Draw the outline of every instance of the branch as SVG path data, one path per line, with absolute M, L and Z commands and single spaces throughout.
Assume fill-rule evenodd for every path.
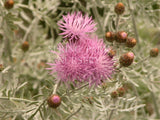
M 82 104 L 77 110 L 66 118 L 66 120 L 68 120 L 73 116 L 79 112 L 83 106 Z

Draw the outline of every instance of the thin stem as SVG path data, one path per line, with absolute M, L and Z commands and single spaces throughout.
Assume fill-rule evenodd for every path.
M 93 7 L 92 10 L 96 20 L 97 20 L 99 27 L 101 31 L 102 32 L 103 32 L 103 28 L 99 19 L 98 20 L 99 16 L 99 15 L 96 7 Z
M 73 116 L 79 112 L 83 106 L 82 104 L 77 110 L 66 118 L 66 120 L 68 120 Z
M 138 65 L 143 62 L 147 60 L 150 56 L 148 56 L 146 57 L 138 62 L 138 64 L 137 62 L 134 66 Z
M 0 113 L 26 113 L 30 112 L 36 108 L 31 108 L 33 109 L 25 110 L 14 110 L 10 111 L 12 110 L 8 111 L 0 110 Z
M 118 32 L 119 23 L 120 17 L 121 16 L 117 15 L 116 22 L 116 32 Z
M 81 89 L 89 85 L 89 83 L 88 83 L 86 84 L 85 84 L 81 86 L 80 87 L 73 90 L 68 93 L 71 93 L 72 93 Z M 61 96 L 65 96 L 67 93 L 65 93 Z
M 25 42 L 30 32 L 35 24 L 35 22 L 36 24 L 38 19 L 36 18 L 34 19 L 33 19 L 31 24 L 27 30 L 23 38 L 23 42 Z
M 160 115 L 157 102 L 156 103 L 156 99 L 155 96 L 153 92 L 151 92 L 151 97 L 153 101 L 154 106 L 157 118 L 158 119 L 160 119 Z
M 110 114 L 108 120 L 111 120 L 112 116 L 114 112 L 114 109 L 113 109 Z M 115 108 L 115 102 L 117 101 L 113 99 L 113 104 Z
M 60 83 L 60 81 L 59 79 L 57 83 L 56 83 L 52 94 L 56 94 L 57 89 Z
M 13 61 L 11 48 L 10 41 L 8 38 L 4 41 L 7 41 L 5 43 L 6 49 L 8 52 L 9 58 L 12 63 Z
M 19 98 L 7 97 L 0 97 L 0 99 L 5 100 L 13 100 L 23 102 L 28 102 L 30 103 L 35 102 L 39 102 L 37 101 L 33 101 L 25 99 Z
M 43 104 L 44 106 L 44 104 L 46 100 L 45 98 L 36 110 L 28 119 L 28 120 L 32 120 L 32 119 L 37 113 L 41 108 Z
M 134 91 L 136 96 L 139 97 L 139 94 L 136 88 L 133 84 L 134 83 L 130 83 L 132 84 L 132 87 Z M 145 119 L 145 117 L 146 116 L 144 108 L 141 108 L 142 113 Z
M 132 19 L 132 23 L 134 28 L 134 31 L 137 42 L 139 42 L 139 39 L 136 25 L 135 18 L 133 12 L 133 8 L 132 10 L 130 3 L 131 5 L 130 1 L 132 0 L 127 0 L 128 4 L 128 5 Z

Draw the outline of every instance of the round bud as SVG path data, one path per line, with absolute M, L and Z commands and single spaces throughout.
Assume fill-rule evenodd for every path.
M 107 41 L 109 42 L 113 42 L 115 38 L 115 34 L 112 32 L 106 32 L 105 36 Z
M 134 47 L 135 46 L 137 41 L 136 40 L 135 38 L 127 38 L 126 42 L 126 46 L 130 48 Z
M 110 49 L 108 53 L 108 55 L 112 58 L 116 55 L 116 51 L 112 49 Z
M 152 48 L 150 51 L 150 56 L 153 57 L 157 57 L 159 53 L 159 49 L 157 48 Z
M 12 0 L 6 0 L 4 4 L 4 5 L 6 9 L 10 9 L 13 8 L 14 4 L 14 1 Z
M 125 90 L 126 91 L 134 89 L 133 88 L 133 87 L 132 83 L 128 82 L 124 82 L 126 83 L 123 83 L 123 87 Z
M 118 88 L 117 90 L 119 97 L 120 97 L 124 96 L 125 92 L 125 89 L 122 87 Z
M 116 91 L 114 91 L 110 94 L 112 98 L 117 98 L 118 96 L 118 92 Z
M 153 107 L 151 103 L 146 103 L 145 109 L 148 114 L 149 112 L 149 115 L 151 115 L 155 112 L 154 111 Z
M 53 108 L 57 108 L 61 103 L 61 98 L 57 95 L 53 94 L 55 95 L 51 95 L 48 99 L 47 101 L 49 106 Z
M 124 4 L 120 2 L 121 3 L 118 3 L 115 7 L 115 13 L 119 15 L 123 14 L 125 10 L 125 8 Z
M 127 67 L 132 64 L 132 63 L 134 59 L 134 54 L 131 52 L 129 52 L 124 54 L 120 57 L 119 61 L 121 66 Z
M 4 68 L 2 64 L 0 64 L 0 70 L 1 72 Z
M 116 34 L 116 40 L 115 38 L 116 42 L 122 43 L 126 42 L 126 41 L 128 34 L 126 32 L 122 31 L 118 32 Z
M 29 45 L 28 41 L 26 41 L 22 44 L 21 49 L 25 52 L 29 49 Z

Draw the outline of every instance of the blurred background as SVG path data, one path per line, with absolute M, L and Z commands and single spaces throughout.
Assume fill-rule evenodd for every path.
M 144 61 L 145 58 L 149 56 L 150 49 L 154 47 L 160 48 L 160 0 L 130 0 L 130 9 L 127 0 L 14 0 L 6 5 L 7 0 L 0 0 L 0 120 L 63 120 L 67 119 L 74 120 L 106 120 L 112 111 L 115 104 L 116 108 L 113 113 L 112 120 L 151 120 L 160 119 L 159 109 L 160 95 L 160 74 L 160 62 L 159 57 L 155 58 L 150 58 Z M 136 37 L 135 30 L 135 24 L 137 30 L 138 36 L 137 45 L 133 48 L 135 49 L 127 48 L 123 45 L 116 44 L 114 47 L 117 51 L 116 59 L 118 60 L 121 54 L 127 51 L 132 51 L 135 55 L 135 59 L 134 64 L 141 62 L 138 65 L 127 68 L 122 68 L 122 72 L 113 76 L 113 82 L 107 82 L 97 88 L 91 88 L 85 87 L 78 91 L 74 86 L 67 88 L 63 83 L 58 87 L 57 92 L 62 98 L 62 103 L 60 107 L 56 109 L 49 108 L 45 100 L 52 92 L 57 79 L 47 73 L 50 73 L 44 68 L 48 68 L 47 62 L 54 62 L 55 57 L 49 50 L 56 50 L 58 45 L 62 40 L 62 36 L 59 35 L 60 31 L 57 22 L 62 19 L 62 15 L 76 11 L 82 11 L 83 14 L 87 14 L 93 18 L 97 24 L 97 29 L 96 33 L 99 38 L 103 38 L 107 46 L 111 46 L 113 44 L 105 40 L 105 33 L 109 31 L 116 32 L 116 22 L 117 16 L 114 10 L 115 6 L 118 2 L 122 2 L 125 6 L 125 10 L 124 14 L 120 16 L 118 30 L 127 32 L 129 36 Z M 127 91 L 124 97 L 118 99 L 118 103 L 114 104 L 110 96 L 111 92 L 121 86 L 127 87 Z M 78 113 L 70 117 L 76 110 Z M 84 108 L 80 108 L 82 104 Z M 132 22 L 134 18 L 135 23 Z

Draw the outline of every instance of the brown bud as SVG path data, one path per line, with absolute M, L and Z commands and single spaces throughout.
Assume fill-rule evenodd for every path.
M 135 46 L 137 41 L 136 40 L 135 38 L 127 38 L 126 42 L 126 46 L 130 48 L 134 47 Z
M 28 41 L 26 41 L 22 44 L 21 49 L 25 52 L 29 49 L 29 45 Z
M 150 51 L 150 57 L 157 57 L 159 53 L 159 49 L 157 48 L 152 48 Z
M 110 49 L 108 53 L 108 55 L 112 58 L 116 55 L 116 51 L 112 49 Z
M 107 41 L 109 42 L 113 42 L 115 38 L 115 34 L 112 32 L 106 32 L 105 36 Z
M 46 61 L 45 60 L 41 60 L 39 64 L 38 63 L 37 68 L 42 69 L 40 68 L 45 68 L 49 67 L 46 63 Z
M 61 98 L 57 95 L 54 94 L 50 96 L 47 101 L 49 106 L 49 107 L 56 108 L 61 104 Z
M 128 34 L 126 32 L 122 31 L 118 32 L 116 34 L 116 40 L 115 38 L 116 42 L 122 43 L 126 42 L 126 41 Z
M 121 66 L 127 67 L 132 64 L 132 63 L 134 59 L 134 54 L 131 52 L 129 52 L 124 54 L 120 57 L 119 61 Z
M 118 96 L 118 92 L 116 91 L 114 91 L 110 94 L 112 98 L 117 98 Z
M 1 72 L 4 68 L 2 64 L 0 64 L 0 70 Z
M 14 4 L 14 1 L 12 0 L 6 0 L 4 4 L 4 5 L 6 9 L 10 9 L 13 8 Z
M 117 90 L 119 97 L 120 97 L 124 96 L 125 92 L 125 89 L 122 87 L 118 88 Z
M 118 3 L 115 7 L 115 13 L 119 15 L 123 14 L 125 10 L 125 8 L 124 4 L 120 2 L 121 3 Z
M 132 83 L 128 82 L 124 82 L 126 83 L 123 83 L 123 87 L 125 90 L 126 91 L 134 89 L 133 88 L 133 87 Z
M 145 108 L 147 113 L 149 113 L 150 117 L 154 112 L 154 111 L 153 107 L 151 103 L 146 103 L 146 104 Z

